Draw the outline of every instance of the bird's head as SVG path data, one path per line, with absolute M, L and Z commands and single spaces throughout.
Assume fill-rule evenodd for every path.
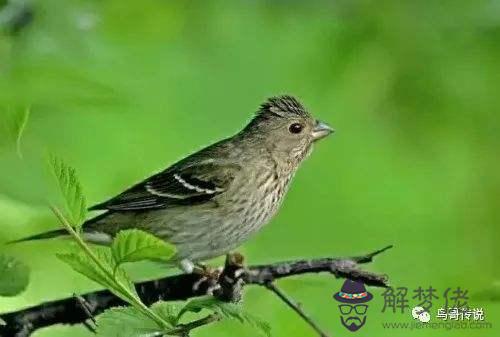
M 315 119 L 310 114 L 298 100 L 291 96 L 283 95 L 284 96 L 273 97 L 264 102 L 256 115 L 244 130 L 243 132 L 256 139 L 278 156 L 282 156 L 287 159 L 300 161 L 310 153 L 313 144 L 317 141 L 327 136 L 333 132 L 332 128 L 326 124 Z

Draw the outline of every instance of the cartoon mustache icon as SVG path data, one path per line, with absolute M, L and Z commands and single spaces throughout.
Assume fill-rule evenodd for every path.
M 345 318 L 341 316 L 341 321 L 342 325 L 348 329 L 348 330 L 353 332 L 359 330 L 366 322 L 366 316 L 364 316 L 362 320 L 358 317 L 352 316 Z

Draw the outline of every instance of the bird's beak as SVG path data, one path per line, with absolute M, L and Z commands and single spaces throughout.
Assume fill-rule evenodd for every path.
M 322 121 L 317 121 L 315 127 L 313 128 L 312 135 L 314 141 L 321 139 L 329 135 L 334 132 L 334 131 L 335 130 L 325 123 L 321 122 Z

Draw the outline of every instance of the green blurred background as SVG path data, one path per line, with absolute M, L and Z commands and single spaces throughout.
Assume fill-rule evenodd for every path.
M 447 286 L 469 289 L 469 304 L 483 308 L 492 330 L 383 330 L 381 322 L 413 322 L 410 314 L 382 313 L 381 289 L 370 289 L 375 298 L 370 306 L 367 324 L 355 335 L 486 336 L 498 335 L 500 286 L 498 237 L 500 233 L 500 115 L 500 1 L 159 1 L 63 1 L 47 0 L 30 3 L 33 20 L 15 20 L 10 14 L 4 0 L 0 20 L 5 29 L 0 41 L 0 243 L 57 227 L 45 203 L 56 195 L 44 170 L 43 157 L 47 151 L 55 152 L 76 168 L 90 203 L 99 202 L 209 143 L 238 131 L 251 117 L 265 97 L 285 93 L 297 95 L 316 116 L 334 126 L 338 133 L 321 143 L 300 171 L 277 218 L 241 249 L 250 264 L 305 257 L 354 255 L 392 244 L 396 247 L 366 268 L 388 274 L 393 285 L 411 288 L 434 286 L 440 297 Z M 94 289 L 95 285 L 70 270 L 55 258 L 53 253 L 71 249 L 67 242 L 49 242 L 3 247 L 3 253 L 20 258 L 32 267 L 32 282 L 22 296 L 0 299 L 0 313 Z M 352 334 L 340 325 L 337 305 L 331 297 L 343 283 L 328 275 L 309 275 L 279 282 L 333 336 Z M 311 329 L 269 292 L 260 288 L 247 288 L 244 306 L 270 322 L 275 336 L 315 336 Z M 255 336 L 255 331 L 230 321 L 197 330 L 195 336 Z M 55 327 L 37 332 L 36 337 L 91 336 L 83 327 Z M 17 151 L 11 115 L 28 107 L 31 113 Z M 161 268 L 145 264 L 133 267 L 132 272 L 139 280 L 166 273 Z M 433 311 L 443 302 L 436 299 Z

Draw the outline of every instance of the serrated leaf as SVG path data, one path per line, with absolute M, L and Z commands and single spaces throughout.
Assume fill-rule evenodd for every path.
M 12 257 L 8 257 L 0 254 L 0 296 L 15 296 L 19 294 L 25 290 L 29 282 L 29 278 L 30 272 L 29 268 L 25 264 L 18 260 Z
M 181 310 L 178 315 L 179 319 L 186 313 L 188 312 L 192 312 L 197 313 L 204 309 L 208 309 L 213 310 L 213 308 L 217 307 L 217 303 L 221 301 L 218 300 L 212 296 L 205 296 L 197 298 L 191 300 L 187 302 Z
M 156 323 L 134 307 L 118 307 L 107 310 L 102 314 L 97 317 L 97 337 L 144 337 L 163 336 L 163 331 Z
M 173 303 L 163 302 L 160 301 L 155 303 L 151 306 L 151 310 L 152 310 L 157 313 L 160 317 L 170 324 L 170 326 L 175 327 L 178 323 L 178 316 L 180 309 L 179 305 Z
M 59 259 L 67 264 L 75 271 L 85 276 L 95 282 L 105 287 L 110 287 L 112 286 L 110 278 L 101 271 L 99 269 L 95 263 L 85 255 L 81 253 L 69 253 L 65 254 L 55 254 Z
M 239 305 L 220 301 L 213 297 L 205 296 L 207 297 L 202 297 L 191 300 L 180 310 L 178 317 L 178 321 L 187 312 L 199 312 L 204 309 L 206 309 L 217 313 L 227 318 L 235 319 L 242 323 L 247 324 L 257 329 L 268 337 L 271 336 L 271 329 L 269 324 L 256 316 L 246 311 Z
M 271 335 L 271 329 L 269 323 L 268 323 L 256 316 L 246 311 L 239 305 L 231 303 L 221 302 L 219 301 L 216 305 L 217 309 L 213 310 L 223 315 L 228 318 L 232 318 L 237 320 L 244 324 L 247 324 L 257 329 L 262 333 L 268 337 L 272 336 Z
M 107 248 L 102 248 L 96 250 L 99 260 L 106 262 L 106 266 L 109 266 L 113 271 L 115 279 L 129 291 L 137 298 L 139 298 L 135 288 L 134 284 L 125 271 L 125 270 L 115 264 L 114 258 L 113 258 L 109 249 Z
M 271 328 L 270 324 L 259 317 L 247 311 L 242 311 L 244 312 L 240 312 L 240 314 L 244 321 L 248 323 L 250 325 L 258 330 L 267 337 L 271 337 Z
M 144 260 L 159 260 L 168 261 L 175 253 L 175 247 L 149 233 L 136 229 L 120 231 L 113 241 L 111 248 L 113 256 L 117 265 L 118 265 L 128 262 L 134 262 Z
M 107 273 L 101 270 L 97 264 L 85 254 L 81 253 L 57 254 L 57 257 L 69 265 L 72 269 L 99 284 L 107 288 L 116 295 L 126 301 L 129 301 L 128 295 L 122 292 L 113 278 L 109 276 L 114 270 L 115 274 L 114 276 L 118 282 L 129 290 L 134 296 L 138 297 L 132 281 L 128 277 L 124 270 L 120 268 L 116 268 L 112 263 L 113 261 L 109 253 L 103 250 L 97 250 L 96 253 L 100 261 L 101 265 L 105 267 L 108 272 Z
M 87 212 L 87 203 L 84 194 L 83 194 L 81 185 L 76 174 L 76 170 L 68 165 L 61 159 L 51 154 L 50 161 L 52 171 L 57 180 L 65 201 L 66 209 L 69 214 L 72 225 L 78 228 L 81 226 L 85 219 Z

